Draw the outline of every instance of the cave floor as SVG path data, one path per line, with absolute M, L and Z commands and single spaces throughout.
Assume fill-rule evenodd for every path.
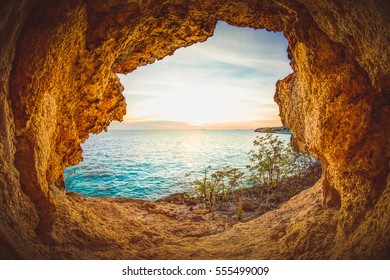
M 297 258 L 316 259 L 329 259 L 336 229 L 338 209 L 322 207 L 322 198 L 321 182 L 319 180 L 313 187 L 303 191 L 277 208 L 247 222 L 240 222 L 217 217 L 213 220 L 209 218 L 209 213 L 203 209 L 190 209 L 184 205 L 179 205 L 167 202 L 151 202 L 130 199 L 86 198 L 73 194 L 65 195 L 66 199 L 59 200 L 57 217 L 52 234 L 53 239 L 48 253 L 52 259 L 293 259 Z

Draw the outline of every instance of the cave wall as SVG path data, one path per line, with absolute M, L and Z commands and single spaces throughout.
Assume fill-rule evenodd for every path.
M 390 51 L 388 45 L 390 33 L 387 21 L 390 8 L 386 1 L 309 1 L 201 1 L 178 0 L 162 1 L 79 1 L 42 1 L 15 1 L 1 5 L 1 74 L 2 84 L 0 100 L 1 112 L 1 221 L 0 242 L 4 258 L 79 258 L 79 250 L 91 244 L 100 244 L 116 246 L 121 237 L 112 237 L 101 224 L 101 218 L 93 214 L 95 205 L 87 209 L 83 200 L 75 200 L 64 194 L 63 170 L 67 166 L 77 164 L 82 158 L 81 143 L 85 141 L 90 133 L 101 133 L 114 120 L 121 120 L 126 110 L 122 87 L 115 73 L 130 73 L 138 67 L 173 54 L 175 50 L 205 40 L 212 35 L 217 21 L 222 19 L 232 25 L 283 31 L 289 43 L 289 54 L 294 72 L 277 84 L 275 100 L 279 105 L 282 122 L 293 130 L 295 147 L 320 159 L 324 167 L 322 183 L 325 188 L 325 203 L 330 207 L 340 207 L 335 229 L 331 228 L 328 252 L 306 252 L 305 257 L 358 258 L 388 258 L 390 219 L 388 178 L 389 160 L 389 103 Z M 59 254 L 67 242 L 75 245 L 64 255 Z M 92 248 L 86 257 L 102 257 Z M 137 235 L 134 228 L 122 235 Z M 120 223 L 110 214 L 113 223 L 120 227 Z M 296 251 L 299 257 L 299 251 L 291 247 L 282 249 Z M 141 256 L 140 252 L 134 251 L 131 256 Z M 129 257 L 124 249 L 121 258 Z
M 40 243 L 35 231 L 36 226 L 38 223 L 38 216 L 33 204 L 25 193 L 20 188 L 18 169 L 14 166 L 16 147 L 14 118 L 9 97 L 9 85 L 12 67 L 12 64 L 15 58 L 15 46 L 31 6 L 27 1 L 16 1 L 12 3 L 1 2 L 0 7 L 0 44 L 1 48 L 0 57 L 0 81 L 1 86 L 0 91 L 0 186 L 0 220 L 0 258 L 34 258 L 34 255 L 42 256 L 46 255 L 47 249 Z M 28 251 L 24 247 L 28 244 Z
M 281 81 L 280 86 L 286 88 L 278 90 L 276 96 L 281 108 L 281 115 L 293 113 L 286 118 L 287 124 L 301 130 L 295 136 L 304 138 L 300 142 L 301 148 L 320 158 L 326 172 L 323 176 L 342 198 L 334 256 L 352 256 L 367 254 L 367 243 L 376 244 L 377 248 L 389 243 L 385 236 L 389 225 L 388 207 L 389 141 L 389 95 L 389 56 L 390 26 L 385 23 L 390 11 L 389 4 L 384 1 L 316 1 L 303 1 L 319 28 L 330 39 L 321 39 L 321 35 L 314 35 L 317 39 L 313 44 L 305 42 L 305 49 L 299 46 L 301 42 L 297 41 L 298 47 L 294 48 L 292 40 L 289 41 L 293 57 L 293 64 L 297 64 L 294 73 L 298 77 Z M 360 239 L 355 239 L 353 246 L 344 246 L 344 242 L 352 241 L 359 231 Z M 305 33 L 317 32 L 308 27 Z M 288 94 L 293 93 L 294 99 L 288 98 Z

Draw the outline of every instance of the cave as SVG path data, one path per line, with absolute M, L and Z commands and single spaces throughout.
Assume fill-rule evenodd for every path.
M 295 259 L 374 259 L 390 257 L 390 195 L 389 184 L 390 70 L 389 25 L 390 5 L 388 1 L 308 0 L 260 0 L 198 1 L 182 0 L 134 1 L 102 0 L 36 1 L 18 0 L 0 3 L 1 63 L 0 128 L 0 192 L 1 196 L 0 255 L 2 259 Z M 106 130 L 111 121 L 122 119 L 126 109 L 122 87 L 115 73 L 130 73 L 137 68 L 173 54 L 176 49 L 204 41 L 212 35 L 218 19 L 235 26 L 284 32 L 289 44 L 289 57 L 294 72 L 277 83 L 275 97 L 283 124 L 289 126 L 294 135 L 293 144 L 296 149 L 318 158 L 323 166 L 322 178 L 311 188 L 294 197 L 279 208 L 224 232 L 206 235 L 197 222 L 172 218 L 173 205 L 121 198 L 89 198 L 65 193 L 63 173 L 65 167 L 79 163 L 83 156 L 80 146 L 91 134 Z

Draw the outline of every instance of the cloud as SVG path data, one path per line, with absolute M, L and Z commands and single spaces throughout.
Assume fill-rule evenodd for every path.
M 200 128 L 201 127 L 191 125 L 185 122 L 165 121 L 141 121 L 143 122 L 123 123 L 115 122 L 111 123 L 109 129 L 112 130 L 199 130 Z
M 280 123 L 278 106 L 273 102 L 276 81 L 285 77 L 291 72 L 286 52 L 287 42 L 281 33 L 274 33 L 246 28 L 233 27 L 223 22 L 219 22 L 213 36 L 203 43 L 199 43 L 189 47 L 177 50 L 173 56 L 167 57 L 150 65 L 139 68 L 127 76 L 119 75 L 125 88 L 125 95 L 128 105 L 128 114 L 125 118 L 125 122 L 144 121 L 171 121 L 169 127 L 176 124 L 179 128 L 183 122 L 192 125 L 203 125 L 213 123 L 220 123 L 224 120 L 228 123 L 244 123 L 265 116 L 268 121 L 271 115 L 274 121 Z
M 201 127 L 202 129 L 215 130 L 237 130 L 235 129 L 244 130 L 248 130 L 255 129 L 261 127 L 266 127 L 281 126 L 281 124 L 280 120 L 276 120 L 273 119 L 269 120 L 264 120 L 248 121 L 244 122 L 226 123 L 212 123 Z

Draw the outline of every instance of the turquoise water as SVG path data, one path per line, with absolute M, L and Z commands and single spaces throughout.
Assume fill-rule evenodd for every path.
M 80 164 L 65 169 L 65 176 L 66 190 L 76 192 L 88 197 L 126 197 L 146 199 L 152 201 L 175 192 L 185 191 L 185 187 L 193 180 L 202 176 L 202 172 L 209 166 L 216 170 L 228 165 L 244 169 L 249 162 L 248 153 L 252 148 L 255 137 L 260 134 L 252 131 L 216 131 L 201 130 L 197 131 L 110 131 L 96 135 L 92 135 L 82 146 L 84 159 Z M 289 141 L 290 135 L 277 135 L 284 140 Z M 187 179 L 185 173 L 191 174 Z

